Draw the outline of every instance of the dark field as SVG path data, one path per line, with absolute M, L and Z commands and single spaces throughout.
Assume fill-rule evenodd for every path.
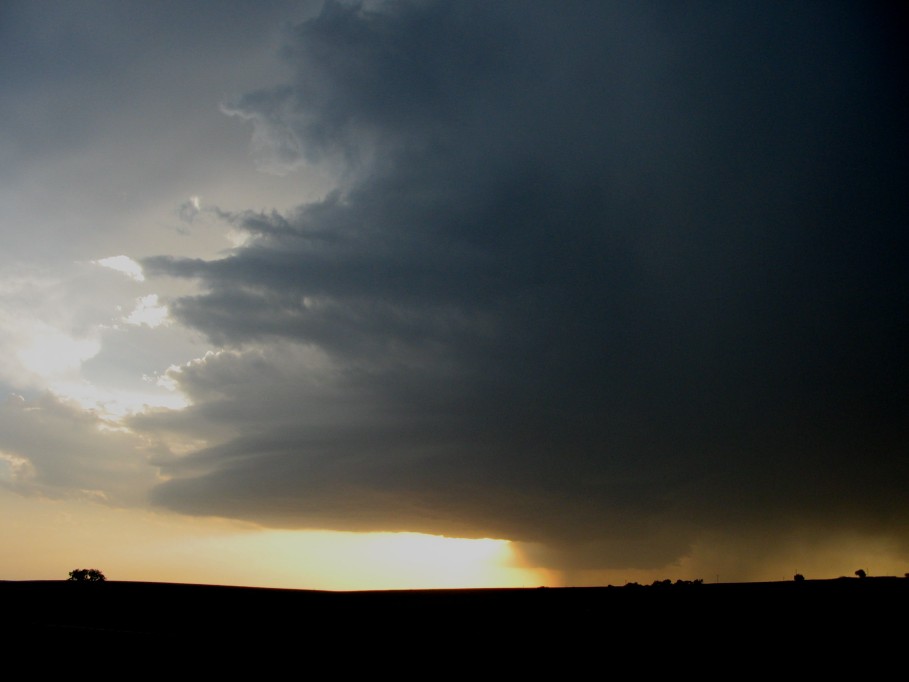
M 133 582 L 73 583 L 62 581 L 0 581 L 4 643 L 92 642 L 99 646 L 148 646 L 168 649 L 175 645 L 216 645 L 219 651 L 271 646 L 304 646 L 308 652 L 359 652 L 414 647 L 424 652 L 434 647 L 454 651 L 468 643 L 471 652 L 519 646 L 525 655 L 574 647 L 588 655 L 595 655 L 591 647 L 607 647 L 618 656 L 627 645 L 657 653 L 673 647 L 750 646 L 763 642 L 804 651 L 820 642 L 849 641 L 856 647 L 866 633 L 882 644 L 891 637 L 901 645 L 905 638 L 904 620 L 909 600 L 909 578 L 868 577 L 796 582 L 572 588 L 332 592 Z

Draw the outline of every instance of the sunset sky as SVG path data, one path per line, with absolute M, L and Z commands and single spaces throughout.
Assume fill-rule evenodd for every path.
M 64 578 L 75 567 L 97 567 L 112 579 L 336 589 L 620 584 L 660 579 L 779 580 L 909 572 L 909 310 L 906 44 L 903 17 L 883 3 L 488 1 L 256 1 L 4 0 L 0 19 L 0 580 Z

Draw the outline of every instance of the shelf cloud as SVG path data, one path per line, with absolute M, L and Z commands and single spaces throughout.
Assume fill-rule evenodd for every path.
M 148 434 L 175 432 L 210 443 L 185 455 L 157 460 L 165 480 L 152 489 L 152 502 L 188 514 L 229 516 L 278 527 L 422 532 L 520 541 L 539 563 L 559 568 L 657 567 L 678 561 L 706 538 L 804 531 L 820 537 L 849 530 L 885 534 L 906 552 L 907 300 L 905 171 L 907 110 L 898 48 L 882 18 L 854 6 L 831 7 L 652 3 L 424 2 L 341 3 L 328 0 L 317 15 L 287 30 L 283 51 L 286 81 L 224 101 L 223 111 L 250 124 L 259 167 L 286 174 L 313 165 L 333 179 L 333 190 L 292 210 L 217 209 L 218 219 L 247 236 L 241 245 L 212 259 L 165 254 L 140 259 L 146 277 L 190 278 L 200 290 L 167 301 L 171 317 L 223 349 L 167 375 L 194 402 L 190 408 L 135 415 L 130 425 Z

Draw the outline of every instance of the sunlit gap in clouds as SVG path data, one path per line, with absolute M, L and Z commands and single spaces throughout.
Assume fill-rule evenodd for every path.
M 134 280 L 140 282 L 144 281 L 144 274 L 141 265 L 131 258 L 125 255 L 119 255 L 92 261 L 95 264 L 122 273 Z
M 147 293 L 140 264 L 127 256 L 120 255 L 87 262 L 75 262 L 55 270 L 37 268 L 20 273 L 5 273 L 0 284 L 0 325 L 4 330 L 2 359 L 0 363 L 0 381 L 13 388 L 15 394 L 49 393 L 61 402 L 76 405 L 109 424 L 150 408 L 182 409 L 190 403 L 175 385 L 160 380 L 159 370 L 171 361 L 160 349 L 179 346 L 180 351 L 195 353 L 195 347 L 171 327 L 169 310 L 156 293 Z M 103 271 L 120 273 L 112 278 Z
M 24 346 L 18 350 L 17 357 L 24 368 L 37 375 L 48 377 L 78 370 L 85 361 L 97 355 L 101 347 L 100 341 L 94 338 L 76 338 L 40 322 L 34 322 L 31 328 L 19 333 L 25 337 Z
M 96 357 L 102 349 L 102 336 L 97 333 L 87 338 L 79 338 L 39 321 L 24 322 L 18 332 L 19 338 L 15 358 L 31 383 L 40 385 L 63 401 L 74 402 L 84 409 L 94 411 L 99 417 L 117 420 L 127 415 L 152 407 L 182 409 L 189 404 L 188 399 L 173 386 L 157 377 L 144 377 L 143 382 L 147 389 L 95 384 L 84 376 L 83 367 L 86 362 Z M 126 321 L 130 324 L 145 324 L 150 327 L 163 324 L 167 309 L 157 305 L 157 298 L 153 295 L 143 299 L 144 307 L 138 306 Z

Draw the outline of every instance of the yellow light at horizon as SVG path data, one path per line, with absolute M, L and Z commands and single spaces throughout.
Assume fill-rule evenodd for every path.
M 657 579 L 710 579 L 719 572 L 722 582 L 790 580 L 796 569 L 810 579 L 849 576 L 860 566 L 871 575 L 903 575 L 907 554 L 893 538 L 845 533 L 821 543 L 783 545 L 780 555 L 769 557 L 751 573 L 743 573 L 730 563 L 721 563 L 730 548 L 721 544 L 693 548 L 693 555 L 656 569 L 629 569 L 575 570 L 568 576 L 528 564 L 510 541 L 493 539 L 476 540 L 407 533 L 348 533 L 324 531 L 269 530 L 227 519 L 182 516 L 171 512 L 109 507 L 87 498 L 56 499 L 18 495 L 8 486 L 0 486 L 0 580 L 61 580 L 75 567 L 101 568 L 109 580 L 185 583 L 344 591 L 359 590 L 614 585 L 635 581 L 645 585 Z M 0 478 L 29 463 L 14 452 L 0 452 Z
M 264 586 L 335 590 L 435 589 L 450 588 L 510 587 L 545 584 L 548 577 L 545 572 L 520 565 L 509 541 L 496 539 L 464 539 L 413 533 L 359 533 L 324 531 L 294 531 L 263 530 L 238 536 L 211 538 L 204 550 L 196 544 L 198 550 L 219 555 L 239 553 L 247 558 L 248 576 L 242 582 Z M 233 570 L 243 562 L 239 560 L 231 562 Z
M 182 516 L 162 511 L 108 507 L 87 499 L 50 499 L 39 497 L 23 497 L 0 487 L 0 536 L 4 537 L 0 560 L 4 567 L 0 580 L 62 579 L 71 569 L 84 566 L 102 569 L 109 580 L 186 583 L 342 591 L 363 590 L 552 586 L 554 578 L 549 572 L 524 565 L 508 540 L 462 539 L 412 533 L 364 533 L 321 531 L 271 530 L 225 519 Z M 4 469 L 19 464 L 7 457 L 2 463 Z
M 440 588 L 447 587 L 455 588 L 520 585 L 527 580 L 526 571 L 516 567 L 509 541 L 496 539 L 467 539 L 412 533 L 372 533 L 361 537 L 366 557 L 378 580 L 387 584 Z

